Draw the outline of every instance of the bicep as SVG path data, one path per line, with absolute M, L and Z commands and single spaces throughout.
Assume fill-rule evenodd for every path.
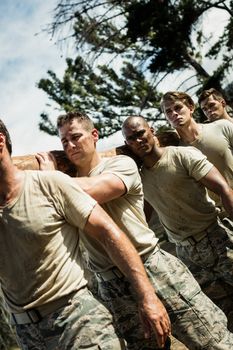
M 225 179 L 221 174 L 216 167 L 213 166 L 207 174 L 199 180 L 206 188 L 219 195 L 221 195 L 224 190 L 228 189 L 229 186 L 228 185 Z

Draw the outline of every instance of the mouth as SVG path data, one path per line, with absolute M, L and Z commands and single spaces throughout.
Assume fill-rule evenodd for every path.
M 148 145 L 147 144 L 143 144 L 139 146 L 138 149 L 139 150 L 144 150 L 148 148 Z
M 178 123 L 182 121 L 184 119 L 181 117 L 176 118 L 173 122 L 175 123 Z
M 72 158 L 77 156 L 81 153 L 80 150 L 76 150 L 75 152 L 70 153 L 70 157 Z

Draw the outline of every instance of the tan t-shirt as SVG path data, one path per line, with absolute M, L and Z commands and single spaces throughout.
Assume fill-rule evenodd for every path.
M 146 222 L 143 207 L 144 203 L 141 179 L 136 164 L 130 157 L 120 155 L 109 158 L 103 158 L 99 164 L 91 171 L 89 175 L 90 177 L 105 173 L 113 174 L 119 177 L 125 185 L 126 189 L 126 193 L 121 197 L 113 200 L 103 205 L 103 207 L 116 223 L 128 236 L 140 255 L 143 256 L 153 251 L 158 241 L 152 230 L 150 230 Z M 80 235 L 88 252 L 90 269 L 97 272 L 107 270 L 113 266 L 112 262 L 103 248 L 95 241 L 86 236 Z
M 24 185 L 18 197 L 9 205 L 0 209 L 0 282 L 7 302 L 13 312 L 20 312 L 24 309 L 42 306 L 46 304 L 81 288 L 87 284 L 83 276 L 83 270 L 81 266 L 79 251 L 79 228 L 83 229 L 90 214 L 97 203 L 74 184 L 72 179 L 63 173 L 51 171 L 44 172 L 36 171 L 25 171 Z
M 208 160 L 216 167 L 225 178 L 232 189 L 233 187 L 233 123 L 227 120 L 218 120 L 211 123 L 205 124 L 201 124 L 202 130 L 197 140 L 189 144 L 199 149 L 202 153 L 206 155 Z
M 217 214 L 217 210 L 213 201 L 208 197 L 206 188 L 198 181 L 208 173 L 213 166 L 200 151 L 192 147 L 175 147 L 171 146 L 165 148 L 165 151 L 160 160 L 150 169 L 143 167 L 142 172 L 142 179 L 145 198 L 157 212 L 162 223 L 171 241 L 175 242 L 180 241 L 191 235 L 202 232 L 216 220 Z

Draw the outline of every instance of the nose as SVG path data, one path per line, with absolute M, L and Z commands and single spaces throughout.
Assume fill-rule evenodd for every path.
M 170 110 L 166 112 L 166 116 L 168 120 L 168 121 L 173 122 L 176 118 L 178 114 L 175 110 Z
M 74 142 L 70 140 L 69 140 L 67 144 L 67 149 L 74 149 L 76 146 Z

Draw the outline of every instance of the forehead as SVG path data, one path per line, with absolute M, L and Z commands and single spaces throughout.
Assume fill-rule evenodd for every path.
M 82 133 L 87 132 L 87 130 L 84 123 L 79 121 L 76 119 L 72 119 L 71 121 L 67 121 L 64 125 L 59 128 L 59 133 L 61 136 L 65 136 L 71 134 L 78 133 Z
M 129 135 L 131 133 L 133 133 L 146 128 L 146 126 L 143 120 L 139 119 L 137 120 L 135 120 L 128 123 L 128 124 L 124 126 L 124 134 Z
M 164 108 L 172 108 L 177 105 L 185 105 L 184 101 L 180 100 L 165 100 L 163 103 Z
M 217 101 L 216 98 L 215 99 L 213 95 L 211 95 L 205 98 L 205 99 L 201 101 L 201 106 L 205 106 L 206 104 L 210 102 Z

